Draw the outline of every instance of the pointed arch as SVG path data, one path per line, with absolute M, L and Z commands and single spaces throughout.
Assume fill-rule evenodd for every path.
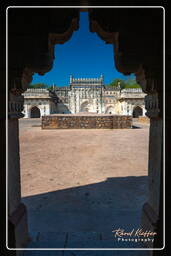
M 30 109 L 30 118 L 40 118 L 41 116 L 40 109 L 36 106 L 32 106 Z
M 90 102 L 86 101 L 82 103 L 80 107 L 80 112 L 89 112 L 89 103 Z
M 133 109 L 133 114 L 132 112 L 133 118 L 138 118 L 138 117 L 143 115 L 143 111 L 142 107 L 138 106 L 135 106 Z
M 108 106 L 105 111 L 106 114 L 114 114 L 114 106 Z

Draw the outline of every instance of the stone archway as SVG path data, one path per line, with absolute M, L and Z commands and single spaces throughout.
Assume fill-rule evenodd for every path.
M 108 106 L 106 109 L 105 113 L 108 114 L 114 114 L 114 107 L 112 106 Z
M 138 117 L 143 115 L 143 109 L 139 106 L 135 106 L 137 107 L 134 107 L 132 115 L 133 115 L 133 118 L 138 118 Z
M 80 107 L 80 112 L 89 112 L 89 102 L 87 101 L 85 102 L 83 102 Z
M 41 116 L 40 110 L 37 106 L 33 106 L 32 108 L 31 106 L 30 113 L 30 118 L 40 118 Z

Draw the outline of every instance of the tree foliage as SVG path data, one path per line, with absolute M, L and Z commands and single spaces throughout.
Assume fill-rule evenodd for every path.
M 115 79 L 107 86 L 114 87 L 118 87 L 120 84 L 120 87 L 124 87 L 125 85 L 125 81 L 121 79 Z
M 37 88 L 37 89 L 41 88 L 45 89 L 48 88 L 48 85 L 42 83 L 38 83 L 36 84 L 31 84 L 30 83 L 29 88 Z
M 120 79 L 116 78 L 118 79 L 114 79 L 111 83 L 106 86 L 111 87 L 115 87 L 115 88 L 120 86 L 120 88 L 121 90 L 127 88 L 141 88 L 139 84 L 137 83 L 135 79 L 131 79 L 125 80 Z
M 50 86 L 46 84 L 42 83 L 38 83 L 36 84 L 31 84 L 30 83 L 29 88 L 39 89 L 43 88 L 42 89 L 52 90 L 54 87 L 58 87 L 56 85 L 52 85 Z
M 58 87 L 55 85 L 51 85 L 53 86 L 49 86 L 48 89 L 48 90 L 52 90 L 56 88 L 54 87 Z
M 131 79 L 125 80 L 117 78 L 113 80 L 112 81 L 110 84 L 106 85 L 107 87 L 111 87 L 115 88 L 120 86 L 120 88 L 121 90 L 127 88 L 141 88 L 139 84 L 137 83 L 135 79 Z M 42 83 L 38 83 L 36 84 L 31 84 L 30 83 L 29 88 L 38 88 L 36 89 L 41 88 L 51 90 L 53 89 L 53 86 L 49 86 L 46 84 Z M 55 86 L 56 88 L 56 85 Z

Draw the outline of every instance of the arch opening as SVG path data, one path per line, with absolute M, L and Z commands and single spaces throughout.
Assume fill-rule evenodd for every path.
M 89 112 L 89 104 L 86 100 L 86 102 L 83 102 L 80 107 L 80 112 Z
M 134 106 L 133 112 L 132 116 L 133 114 L 133 118 L 138 118 L 138 117 L 143 115 L 143 111 L 141 107 L 140 106 L 136 106 L 135 108 Z
M 109 106 L 108 108 L 107 106 L 105 113 L 108 114 L 114 114 L 114 107 L 113 106 Z
M 30 118 L 40 118 L 41 114 L 40 113 L 40 109 L 36 106 L 35 106 L 31 108 L 30 113 Z

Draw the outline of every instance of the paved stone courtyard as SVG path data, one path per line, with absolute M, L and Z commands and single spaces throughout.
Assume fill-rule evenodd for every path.
M 28 247 L 59 248 L 98 248 L 139 247 L 136 243 L 127 243 L 120 245 L 113 240 L 112 230 L 118 228 L 123 228 L 127 231 L 140 227 L 141 208 L 147 197 L 147 177 L 148 143 L 149 125 L 145 124 L 134 123 L 135 129 L 99 130 L 41 130 L 40 123 L 40 119 L 22 119 L 20 122 L 20 148 L 22 195 L 22 200 L 26 205 L 28 210 L 29 230 L 32 237 L 32 242 Z M 129 254 L 115 254 L 116 252 L 98 255 L 147 255 L 141 252 L 134 254 L 130 250 Z M 80 255 L 96 255 L 83 252 Z M 52 255 L 78 255 L 77 254 L 56 254 Z

